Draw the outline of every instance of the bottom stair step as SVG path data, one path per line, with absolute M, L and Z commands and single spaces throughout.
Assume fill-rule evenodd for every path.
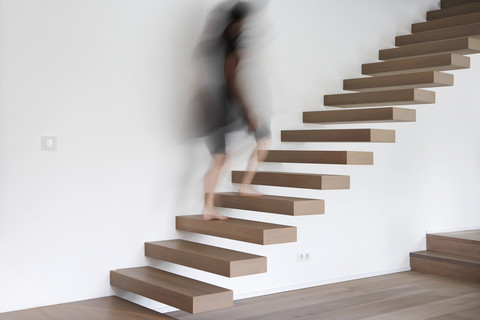
M 197 243 L 178 239 L 179 240 L 173 240 L 150 242 L 145 243 L 145 256 L 178 264 L 221 275 L 228 277 L 234 277 L 267 272 L 267 258 L 262 256 L 255 255 Z
M 412 270 L 455 278 L 470 281 L 480 282 L 480 259 L 476 259 L 463 256 L 444 253 L 427 250 L 428 251 L 422 251 L 410 253 L 410 265 Z
M 117 287 L 183 310 L 194 314 L 226 308 L 233 307 L 233 291 L 177 275 L 150 267 L 140 267 L 138 268 L 132 268 L 116 270 L 110 272 L 110 284 Z

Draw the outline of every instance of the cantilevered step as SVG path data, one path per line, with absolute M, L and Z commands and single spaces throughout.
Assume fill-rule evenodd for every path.
M 229 277 L 236 277 L 267 272 L 267 258 L 262 256 L 255 255 L 197 243 L 178 239 L 179 240 L 173 240 L 150 242 L 145 243 L 145 255 L 149 257 L 213 273 Z
M 357 91 L 370 91 L 393 90 L 419 88 L 431 87 L 452 86 L 454 82 L 454 77 L 450 74 L 434 71 L 427 71 L 429 72 L 424 72 L 392 75 L 368 77 L 344 80 L 344 90 Z
M 395 37 L 395 45 L 398 46 L 408 45 L 412 44 L 443 40 L 455 38 L 468 37 L 478 37 L 480 34 L 480 23 L 476 23 L 472 24 L 464 25 L 453 27 L 433 30 L 415 33 L 407 35 L 399 36 Z
M 198 281 L 153 268 L 149 267 L 133 268 L 116 270 L 110 272 L 110 283 L 114 286 L 183 310 L 192 313 L 197 313 L 232 307 L 233 305 L 233 291 Z
M 412 109 L 399 108 L 395 107 L 386 107 L 384 108 L 372 108 L 364 109 L 342 110 L 307 111 L 303 113 L 303 122 L 306 123 L 328 124 L 347 123 L 375 123 L 379 122 L 383 123 L 394 122 L 416 122 L 416 110 Z
M 423 43 L 408 45 L 390 49 L 380 50 L 379 53 L 379 59 L 382 60 L 396 59 L 403 58 L 429 55 L 443 53 L 453 53 L 462 55 L 467 54 L 474 54 L 480 52 L 480 39 L 468 37 L 463 38 L 449 39 L 445 40 Z
M 452 7 L 457 6 L 465 5 L 466 4 L 478 2 L 480 0 L 441 0 L 441 8 L 443 9 Z
M 410 263 L 411 269 L 416 271 L 440 275 L 470 281 L 480 282 L 480 259 L 476 259 L 457 255 L 427 250 L 427 251 L 414 252 L 410 253 Z
M 476 1 L 475 2 L 469 3 L 463 5 L 459 5 L 432 11 L 427 12 L 427 20 L 432 20 L 444 18 L 458 15 L 462 15 L 475 12 L 480 12 L 480 2 Z
M 282 130 L 281 135 L 281 141 L 284 142 L 387 142 L 385 143 L 395 142 L 395 130 L 373 129 L 324 129 L 322 130 Z
M 312 189 L 327 190 L 350 189 L 350 177 L 345 175 L 312 174 L 304 173 L 294 173 L 276 172 L 260 171 L 255 174 L 251 184 L 258 185 L 262 185 L 286 187 Z M 241 183 L 245 173 L 245 171 L 232 171 L 232 183 Z
M 449 17 L 440 19 L 432 20 L 424 22 L 412 24 L 411 31 L 413 33 L 429 31 L 438 29 L 447 28 L 477 23 L 480 23 L 480 12 L 474 12 L 476 13 L 471 13 L 463 15 Z
M 367 92 L 324 95 L 324 105 L 337 107 L 348 108 L 362 107 L 379 106 L 400 105 L 423 104 L 435 103 L 435 92 L 418 89 L 403 89 L 399 90 L 390 90 Z
M 256 211 L 296 216 L 301 215 L 307 215 L 324 214 L 324 200 L 301 198 L 287 197 L 266 195 L 262 196 L 242 196 L 237 193 L 217 193 L 215 196 L 215 206 L 220 207 Z
M 315 151 L 293 150 L 258 150 L 259 156 L 263 157 L 268 152 L 267 156 L 265 158 L 264 162 L 300 163 L 323 164 L 357 165 L 373 165 L 373 152 L 343 151 Z
M 451 232 L 445 233 L 431 234 L 427 234 L 427 250 L 428 250 L 464 256 L 480 260 L 480 230 L 469 230 L 465 231 Z
M 297 231 L 296 227 L 261 222 L 231 218 L 227 220 L 221 220 L 203 221 L 200 215 L 194 215 L 190 216 L 176 216 L 176 229 L 179 230 L 203 234 L 236 240 L 264 245 L 293 242 L 297 241 Z
M 440 54 L 416 57 L 405 58 L 380 62 L 365 64 L 362 65 L 362 74 L 369 75 L 381 75 L 396 74 L 417 72 L 430 71 L 438 71 L 462 69 L 469 68 L 470 66 L 470 58 L 456 54 L 444 53 L 445 54 Z

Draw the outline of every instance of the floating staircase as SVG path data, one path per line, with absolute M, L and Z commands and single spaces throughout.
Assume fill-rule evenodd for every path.
M 480 282 L 480 230 L 435 234 L 427 234 L 427 250 L 410 253 L 410 263 L 412 270 L 440 275 L 470 281 Z
M 416 109 L 398 107 L 398 105 L 435 104 L 435 93 L 422 88 L 452 86 L 454 82 L 453 75 L 441 71 L 464 69 L 470 68 L 470 59 L 463 54 L 480 53 L 480 0 L 441 0 L 441 9 L 428 12 L 426 22 L 412 24 L 412 34 L 397 36 L 395 42 L 397 47 L 380 50 L 379 57 L 382 61 L 362 64 L 362 73 L 365 77 L 344 80 L 343 90 L 355 92 L 324 95 L 325 106 L 341 109 L 315 110 L 303 112 L 303 123 L 323 125 L 309 130 L 282 130 L 282 142 L 315 145 L 310 143 L 394 143 L 396 131 L 377 128 L 358 128 L 324 129 L 324 125 L 335 124 L 355 125 L 369 123 L 410 123 L 416 121 Z M 196 313 L 230 307 L 233 303 L 233 291 L 149 267 L 140 267 L 111 271 L 110 280 L 112 285 L 192 313 Z M 145 243 L 145 256 L 227 277 L 236 277 L 265 273 L 267 269 L 267 257 L 177 239 Z M 472 238 L 470 234 L 427 235 L 427 251 L 410 253 L 412 270 L 435 273 L 480 282 L 480 238 Z M 199 215 L 176 216 L 176 230 L 223 238 L 261 245 L 271 245 L 295 242 L 297 238 L 297 227 L 233 218 L 226 220 L 203 221 Z M 215 206 L 240 210 L 247 210 L 292 216 L 317 215 L 325 213 L 325 200 L 274 196 L 247 197 L 234 193 L 217 193 L 215 197 Z M 258 154 L 265 157 L 265 162 L 286 163 L 299 163 L 315 165 L 373 165 L 373 152 L 344 150 L 340 151 L 327 151 L 307 146 L 307 150 L 259 150 Z M 323 190 L 346 190 L 350 188 L 350 177 L 342 175 L 294 172 L 259 171 L 253 179 L 252 184 L 267 186 Z M 246 171 L 232 171 L 232 183 L 241 183 Z

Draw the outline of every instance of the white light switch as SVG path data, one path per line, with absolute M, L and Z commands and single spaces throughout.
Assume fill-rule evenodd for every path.
M 44 151 L 56 151 L 57 149 L 57 137 L 55 136 L 42 136 L 41 139 L 41 150 Z

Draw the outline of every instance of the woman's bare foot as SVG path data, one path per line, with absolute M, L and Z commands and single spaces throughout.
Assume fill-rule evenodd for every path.
M 239 193 L 242 197 L 243 196 L 260 197 L 265 195 L 261 193 L 252 188 L 251 186 L 246 184 L 243 184 L 240 186 Z
M 227 217 L 222 215 L 216 211 L 212 208 L 207 208 L 205 207 L 202 213 L 202 217 L 201 217 L 203 221 L 220 220 L 226 220 L 229 218 Z

